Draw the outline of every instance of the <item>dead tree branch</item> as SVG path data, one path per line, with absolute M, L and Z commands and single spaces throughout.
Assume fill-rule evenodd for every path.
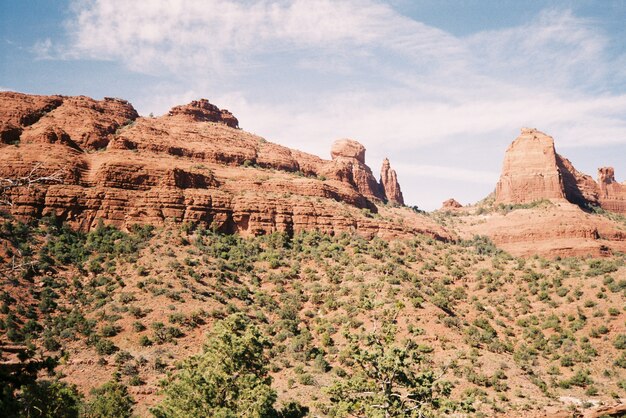
M 40 175 L 41 170 L 44 165 L 42 162 L 37 162 L 26 176 L 6 177 L 0 177 L 0 205 L 13 206 L 13 202 L 9 194 L 11 190 L 22 187 L 30 188 L 34 185 L 39 184 L 60 184 L 64 182 L 65 169 L 59 169 L 48 175 Z

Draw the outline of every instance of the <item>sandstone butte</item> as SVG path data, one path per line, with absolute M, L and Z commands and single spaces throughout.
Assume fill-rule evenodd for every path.
M 237 117 L 203 99 L 172 108 L 166 116 L 141 118 L 131 104 L 124 100 L 108 98 L 99 101 L 87 97 L 39 96 L 10 92 L 0 92 L 0 178 L 43 176 L 61 173 L 62 181 L 11 189 L 7 194 L 11 205 L 4 205 L 16 218 L 23 219 L 54 215 L 86 231 L 100 220 L 124 228 L 136 223 L 160 224 L 168 221 L 201 223 L 220 231 L 251 236 L 279 231 L 290 233 L 306 230 L 334 233 L 353 231 L 365 236 L 396 237 L 425 233 L 439 239 L 450 239 L 451 235 L 433 221 L 406 208 L 396 208 L 404 202 L 396 174 L 387 160 L 383 163 L 380 183 L 365 162 L 365 147 L 354 140 L 342 139 L 332 144 L 331 161 L 275 144 L 239 129 Z
M 513 204 L 528 203 L 543 199 L 552 199 L 565 200 L 581 206 L 594 205 L 618 213 L 626 214 L 626 183 L 616 183 L 613 167 L 606 167 L 598 169 L 598 182 L 594 181 L 590 176 L 580 172 L 574 168 L 570 161 L 556 153 L 553 138 L 535 129 L 523 128 L 519 137 L 508 147 L 505 156 L 501 176 L 496 188 L 495 198 L 497 203 Z
M 589 176 L 576 170 L 570 161 L 556 153 L 553 138 L 535 129 L 525 128 L 506 150 L 501 175 L 495 191 L 495 205 L 517 205 L 516 210 L 481 214 L 475 208 L 465 208 L 464 222 L 459 223 L 458 229 L 462 237 L 470 237 L 476 234 L 487 235 L 499 246 L 515 255 L 524 256 L 539 254 L 549 256 L 602 255 L 617 251 L 626 251 L 626 224 L 593 213 L 592 207 L 597 207 L 620 214 L 626 214 L 626 184 L 616 182 L 613 167 L 599 168 L 597 182 Z

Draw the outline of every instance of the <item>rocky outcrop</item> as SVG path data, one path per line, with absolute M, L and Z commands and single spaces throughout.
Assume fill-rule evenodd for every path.
M 598 169 L 598 183 L 599 193 L 598 198 L 600 206 L 604 209 L 619 213 L 626 214 L 626 182 L 622 183 L 618 183 L 615 179 L 614 167 L 604 167 Z
M 626 251 L 626 233 L 622 224 L 607 217 L 586 212 L 576 205 L 562 199 L 552 203 L 548 202 L 541 206 L 505 212 L 495 211 L 490 213 L 475 215 L 468 212 L 460 212 L 459 221 L 456 225 L 462 237 L 469 239 L 477 235 L 486 235 L 499 247 L 516 256 L 525 256 L 541 255 L 551 257 L 590 256 L 600 256 Z
M 1 92 L 0 97 L 0 136 L 4 144 L 17 143 L 52 143 L 58 141 L 68 142 L 70 138 L 74 148 L 80 148 L 86 151 L 105 148 L 114 136 L 118 129 L 133 122 L 138 116 L 136 110 L 126 101 L 118 99 L 109 98 L 99 101 L 83 96 L 74 97 L 58 96 L 34 96 L 11 92 Z
M 356 141 L 347 140 L 335 142 L 332 161 L 281 146 L 236 128 L 236 118 L 204 100 L 173 108 L 166 116 L 140 118 L 130 104 L 118 99 L 95 100 L 83 97 L 33 96 L 5 92 L 0 94 L 0 135 L 15 139 L 0 143 L 0 177 L 28 176 L 35 166 L 39 176 L 62 173 L 63 184 L 40 184 L 8 191 L 6 196 L 13 205 L 2 207 L 18 218 L 25 219 L 53 214 L 83 229 L 89 229 L 101 220 L 124 228 L 136 223 L 199 222 L 222 231 L 253 235 L 282 231 L 290 233 L 313 229 L 330 233 L 355 231 L 366 236 L 397 236 L 426 233 L 438 238 L 450 238 L 449 234 L 429 219 L 398 209 L 400 215 L 370 217 L 383 209 L 378 204 L 387 198 L 365 162 L 365 148 Z
M 496 188 L 496 203 L 525 203 L 543 199 L 565 199 L 565 194 L 562 176 L 557 164 L 557 158 L 552 137 L 546 135 L 534 129 L 526 129 L 521 130 L 521 134 L 506 150 L 501 176 Z
M 331 157 L 339 172 L 346 175 L 346 179 L 349 183 L 353 184 L 360 193 L 369 198 L 384 201 L 386 198 L 383 188 L 375 179 L 370 168 L 365 163 L 365 147 L 357 141 L 350 139 L 339 139 L 333 143 L 331 151 Z
M 573 256 L 602 256 L 626 251 L 626 233 L 621 222 L 610 217 L 598 215 L 589 210 L 590 206 L 598 206 L 614 212 L 625 213 L 626 185 L 615 182 L 613 168 L 601 168 L 598 173 L 598 183 L 589 176 L 576 170 L 570 161 L 556 153 L 553 138 L 534 129 L 523 129 L 520 135 L 506 151 L 502 173 L 495 192 L 495 203 L 513 204 L 538 203 L 519 207 L 515 210 L 497 210 L 477 211 L 475 215 L 461 212 L 461 221 L 457 224 L 463 238 L 470 238 L 475 235 L 487 235 L 500 247 L 517 256 L 530 256 L 538 254 L 554 257 Z
M 441 211 L 452 211 L 463 207 L 463 205 L 459 203 L 459 202 L 452 198 L 447 200 L 442 203 Z
M 592 177 L 576 170 L 569 160 L 557 154 L 557 165 L 563 179 L 563 186 L 566 199 L 570 202 L 580 206 L 599 205 L 597 185 Z
M 386 198 L 389 203 L 400 205 L 404 205 L 404 201 L 400 186 L 397 179 L 397 175 L 395 170 L 391 169 L 389 160 L 385 157 L 381 170 L 380 183 Z
M 553 138 L 535 129 L 523 128 L 520 136 L 508 147 L 505 156 L 501 176 L 496 188 L 495 201 L 499 203 L 513 204 L 526 203 L 546 199 L 566 200 L 582 207 L 599 206 L 607 210 L 626 214 L 626 197 L 625 186 L 615 181 L 612 168 L 599 169 L 599 182 L 594 181 L 592 177 L 576 170 L 570 161 L 556 153 Z
M 186 105 L 176 106 L 169 111 L 169 116 L 180 116 L 188 118 L 194 121 L 214 122 L 221 123 L 233 128 L 238 128 L 239 123 L 237 119 L 227 110 L 220 109 L 205 99 L 197 100 Z

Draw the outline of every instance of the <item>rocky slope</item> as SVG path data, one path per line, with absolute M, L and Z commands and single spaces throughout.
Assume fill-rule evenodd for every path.
M 344 139 L 334 142 L 329 160 L 271 143 L 262 138 L 238 129 L 239 121 L 229 112 L 202 100 L 175 107 L 165 116 L 154 118 L 139 117 L 132 105 L 123 100 L 107 98 L 99 101 L 85 97 L 37 96 L 3 91 L 0 95 L 0 178 L 49 176 L 60 173 L 64 180 L 59 184 L 35 184 L 6 191 L 12 214 L 24 219 L 53 214 L 87 231 L 101 219 L 122 228 L 137 223 L 159 224 L 169 220 L 180 222 L 200 222 L 218 230 L 246 235 L 258 235 L 277 231 L 294 232 L 314 229 L 330 233 L 354 230 L 366 236 L 401 236 L 423 231 L 441 239 L 450 235 L 427 218 L 400 211 L 400 217 L 412 216 L 410 221 L 400 223 L 378 215 L 384 202 L 403 203 L 396 175 L 387 161 L 383 164 L 382 183 L 377 182 L 365 161 L 365 147 L 354 140 Z

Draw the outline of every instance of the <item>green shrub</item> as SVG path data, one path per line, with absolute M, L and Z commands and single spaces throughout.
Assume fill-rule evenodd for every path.
M 626 334 L 620 334 L 618 335 L 617 335 L 613 342 L 614 347 L 621 350 L 626 349 Z
M 111 341 L 106 339 L 100 339 L 96 342 L 95 346 L 96 352 L 100 355 L 109 355 L 114 353 L 120 349 Z
M 117 380 L 113 380 L 97 388 L 93 389 L 91 393 L 93 398 L 86 406 L 84 416 L 88 418 L 130 418 L 132 415 L 134 400 L 128 392 L 128 388 Z

